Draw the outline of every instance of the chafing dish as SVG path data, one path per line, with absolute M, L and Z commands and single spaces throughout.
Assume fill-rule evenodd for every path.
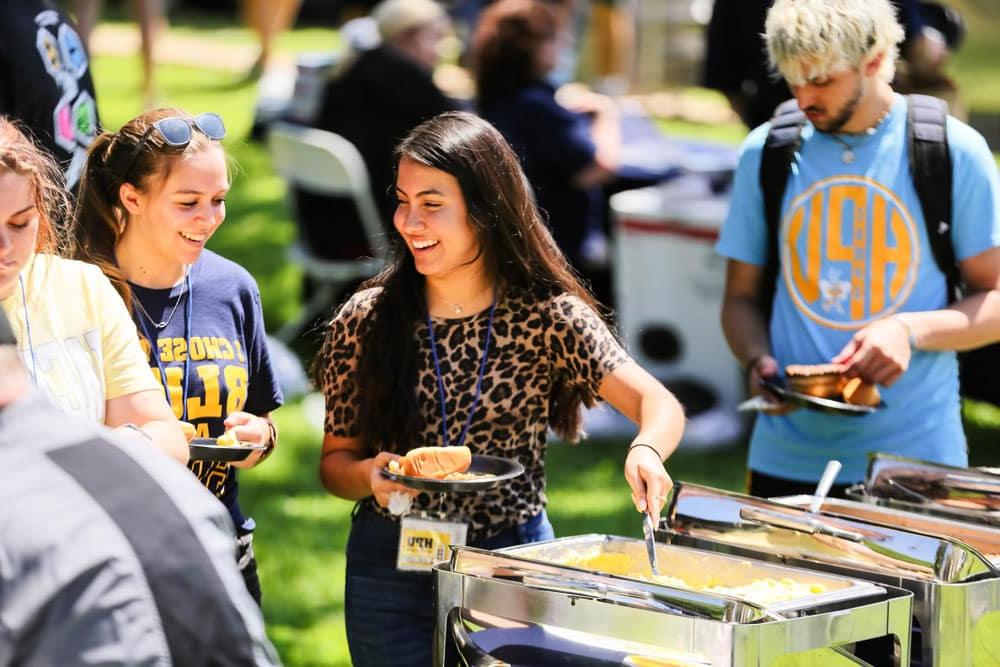
M 881 453 L 871 454 L 865 483 L 848 488 L 846 495 L 851 499 L 922 513 L 931 514 L 1000 527 L 1000 477 L 995 469 L 960 468 Z
M 435 665 L 468 664 L 554 664 L 556 651 L 566 659 L 557 664 L 764 666 L 790 665 L 807 652 L 826 652 L 809 664 L 868 664 L 849 655 L 856 643 L 888 636 L 883 664 L 908 665 L 911 609 L 911 594 L 898 588 L 852 578 L 658 543 L 657 556 L 663 578 L 652 577 L 643 541 L 606 535 L 585 535 L 493 551 L 456 546 L 449 562 L 434 566 L 436 605 Z M 719 590 L 696 590 L 704 585 L 739 586 L 765 579 L 784 580 L 814 588 L 787 599 L 761 604 Z M 498 647 L 496 637 L 504 632 L 515 643 L 519 634 L 545 638 L 549 659 L 513 660 L 502 652 L 514 650 L 510 645 Z M 624 558 L 629 564 L 620 575 L 583 566 L 604 558 Z M 666 575 L 682 578 L 696 588 L 665 584 Z M 587 656 L 573 663 L 568 656 L 582 649 L 572 647 L 587 647 Z
M 825 515 L 859 519 L 865 521 L 933 535 L 940 535 L 959 540 L 975 549 L 996 567 L 1000 564 L 1000 527 L 957 520 L 949 517 L 915 513 L 911 511 L 847 499 L 825 498 L 818 511 Z M 772 499 L 777 503 L 807 509 L 814 498 L 811 494 Z
M 915 660 L 925 665 L 997 665 L 990 656 L 1000 653 L 1000 573 L 981 553 L 964 542 L 947 536 L 943 531 L 928 530 L 929 535 L 890 520 L 876 523 L 844 514 L 815 514 L 777 502 L 678 482 L 657 537 L 663 541 L 758 558 L 852 576 L 901 587 L 914 593 L 914 639 L 911 645 Z M 832 507 L 835 502 L 828 500 L 826 507 Z

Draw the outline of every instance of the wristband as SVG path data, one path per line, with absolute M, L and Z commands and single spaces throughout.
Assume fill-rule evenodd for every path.
M 655 452 L 658 458 L 663 462 L 662 456 L 656 448 L 651 445 L 644 443 L 632 443 L 628 448 L 626 454 L 626 458 L 633 449 L 640 447 L 645 447 L 650 449 Z
M 260 458 L 264 458 L 271 454 L 276 444 L 276 428 L 272 421 L 268 419 L 265 419 L 269 429 L 270 436 L 270 440 Z

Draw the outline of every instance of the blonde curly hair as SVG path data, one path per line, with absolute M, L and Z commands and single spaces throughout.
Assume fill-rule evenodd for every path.
M 771 65 L 791 86 L 802 85 L 811 80 L 821 79 L 835 72 L 859 67 L 866 59 L 879 53 L 884 54 L 878 75 L 886 81 L 891 81 L 894 76 L 899 44 L 904 40 L 904 31 L 898 20 L 894 9 L 888 0 L 777 0 L 767 14 L 764 36 Z

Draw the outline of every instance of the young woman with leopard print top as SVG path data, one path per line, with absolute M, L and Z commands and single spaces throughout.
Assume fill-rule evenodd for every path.
M 400 521 L 386 510 L 392 491 L 413 495 L 413 511 L 432 510 L 468 526 L 467 543 L 484 548 L 496 548 L 554 537 L 545 512 L 544 454 L 549 427 L 568 440 L 579 436 L 582 407 L 603 398 L 639 424 L 639 432 L 625 458 L 625 473 L 636 508 L 659 514 L 672 483 L 661 462 L 677 447 L 685 424 L 681 406 L 665 388 L 629 358 L 598 313 L 598 305 L 574 275 L 537 210 L 528 183 L 512 150 L 490 124 L 469 113 L 449 112 L 417 126 L 397 149 L 395 234 L 389 267 L 350 299 L 332 320 L 315 372 L 326 397 L 327 413 L 320 471 L 324 486 L 335 496 L 358 501 L 348 544 L 345 601 L 348 640 L 354 665 L 430 665 L 435 612 L 430 573 L 397 570 Z M 525 466 L 525 475 L 495 489 L 473 494 L 420 494 L 381 476 L 378 470 L 415 447 L 465 443 L 474 452 L 515 459 Z

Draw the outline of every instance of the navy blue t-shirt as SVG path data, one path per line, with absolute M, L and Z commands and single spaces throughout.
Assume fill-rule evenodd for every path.
M 588 231 L 602 229 L 604 198 L 600 187 L 581 188 L 572 183 L 573 177 L 595 161 L 596 147 L 591 137 L 591 121 L 587 115 L 568 110 L 556 101 L 554 88 L 544 83 L 536 83 L 482 105 L 481 114 L 500 131 L 520 158 L 526 175 L 534 190 L 539 207 L 548 214 L 549 222 L 557 244 L 573 262 L 580 261 L 581 245 Z
M 229 413 L 240 410 L 260 416 L 279 407 L 283 399 L 268 353 L 259 290 L 252 276 L 242 267 L 206 249 L 191 268 L 188 279 L 170 289 L 151 289 L 132 285 L 134 299 L 138 299 L 143 309 L 132 305 L 143 349 L 150 353 L 150 339 L 155 339 L 158 359 L 150 354 L 149 361 L 155 375 L 163 383 L 161 372 L 166 374 L 169 400 L 176 416 L 195 425 L 198 437 L 217 437 L 225 431 L 224 420 Z M 239 509 L 236 469 L 223 462 L 191 461 L 189 467 L 207 488 L 220 498 L 229 510 L 236 527 L 244 531 L 252 530 L 254 524 Z M 186 401 L 181 401 L 185 363 L 188 358 Z M 160 331 L 155 328 L 149 319 L 168 322 Z

